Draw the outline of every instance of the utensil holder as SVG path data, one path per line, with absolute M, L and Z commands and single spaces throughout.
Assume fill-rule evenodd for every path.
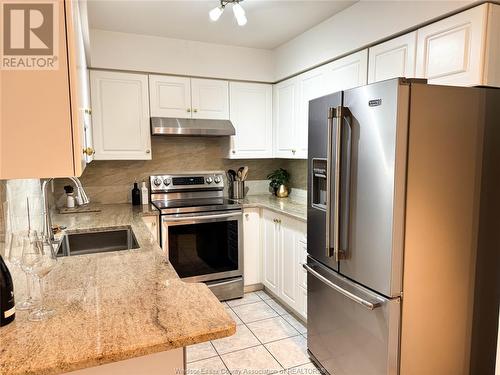
M 230 195 L 231 199 L 243 199 L 245 194 L 245 186 L 244 181 L 233 181 L 231 187 Z

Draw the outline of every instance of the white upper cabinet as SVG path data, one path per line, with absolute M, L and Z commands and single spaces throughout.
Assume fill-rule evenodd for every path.
M 298 146 L 297 141 L 298 134 L 297 131 L 297 124 L 299 108 L 299 89 L 298 80 L 296 77 L 276 84 L 273 89 L 273 117 L 274 139 L 274 156 L 280 158 L 295 158 Z
M 496 86 L 500 85 L 498 61 L 499 49 L 494 43 L 499 41 L 498 33 L 500 33 L 498 5 L 484 4 L 434 23 L 418 30 L 417 58 L 416 73 L 418 77 L 427 78 L 429 83 L 436 84 L 466 86 L 487 85 Z M 496 64 L 488 64 L 496 59 Z M 493 80 L 496 74 L 497 80 Z M 496 53 L 496 57 L 491 55 Z
M 413 32 L 377 45 L 369 49 L 368 79 L 368 83 L 376 82 L 398 77 L 402 77 L 411 78 L 415 77 L 416 54 L 417 32 Z
M 191 78 L 169 76 L 153 75 L 149 75 L 150 105 L 151 117 L 164 117 L 187 118 L 191 118 Z
M 298 76 L 299 96 L 299 103 L 296 135 L 297 145 L 297 151 L 295 157 L 300 158 L 307 159 L 308 137 L 309 105 L 309 101 L 311 100 L 328 94 L 326 82 L 326 67 L 320 67 L 304 73 Z
M 192 118 L 197 119 L 210 119 L 229 120 L 229 81 L 205 79 L 198 79 L 192 78 L 191 81 L 192 107 Z
M 184 77 L 157 75 L 149 75 L 150 91 L 150 109 L 152 117 L 167 117 L 182 118 L 205 119 L 218 119 L 229 120 L 229 81 L 206 79 L 199 79 Z
M 95 151 L 94 159 L 99 160 L 147 160 L 151 158 L 150 122 L 148 92 L 148 75 L 107 71 L 90 71 L 91 87 L 92 116 L 93 128 L 93 136 Z
M 231 144 L 229 152 L 229 158 L 272 158 L 272 85 L 268 84 L 247 83 L 239 82 L 230 82 L 230 119 L 234 126 L 237 134 L 231 138 Z
M 273 104 L 274 150 L 274 156 L 279 158 L 302 159 L 307 159 L 307 148 L 309 101 L 318 97 L 351 88 L 367 84 L 367 74 L 368 54 L 367 50 L 363 50 L 279 83 L 274 86 Z
M 336 60 L 324 66 L 325 70 L 326 93 L 329 94 L 367 84 L 368 49 L 366 49 L 347 56 L 338 60 Z

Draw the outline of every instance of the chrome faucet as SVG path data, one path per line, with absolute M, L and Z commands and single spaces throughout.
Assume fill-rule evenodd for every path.
M 76 198 L 76 202 L 79 206 L 88 204 L 90 202 L 88 197 L 80 181 L 77 177 L 69 177 L 70 181 L 71 179 L 75 185 L 77 193 Z
M 42 186 L 42 197 L 44 206 L 43 219 L 43 230 L 42 234 L 44 238 L 48 239 L 49 242 L 54 242 L 54 234 L 52 228 L 52 221 L 50 211 L 50 206 L 48 196 L 48 187 L 50 183 L 54 180 L 54 178 L 50 178 L 43 181 Z M 76 196 L 76 202 L 79 206 L 88 204 L 90 201 L 80 181 L 77 177 L 68 177 L 74 184 L 76 188 L 77 195 Z

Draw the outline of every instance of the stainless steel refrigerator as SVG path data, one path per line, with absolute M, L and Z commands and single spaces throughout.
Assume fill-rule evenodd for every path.
M 500 90 L 427 85 L 423 80 L 394 79 L 328 95 L 309 102 L 307 247 L 308 319 L 308 350 L 313 361 L 325 371 L 335 375 L 430 375 L 493 374 L 498 326 L 500 227 Z

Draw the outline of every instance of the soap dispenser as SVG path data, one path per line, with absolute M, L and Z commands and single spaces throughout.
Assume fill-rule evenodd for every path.
M 140 205 L 141 203 L 140 191 L 138 187 L 138 183 L 136 182 L 134 182 L 134 187 L 132 190 L 132 205 Z
M 145 181 L 142 181 L 141 190 L 141 201 L 143 205 L 148 204 L 149 202 L 149 192 Z

